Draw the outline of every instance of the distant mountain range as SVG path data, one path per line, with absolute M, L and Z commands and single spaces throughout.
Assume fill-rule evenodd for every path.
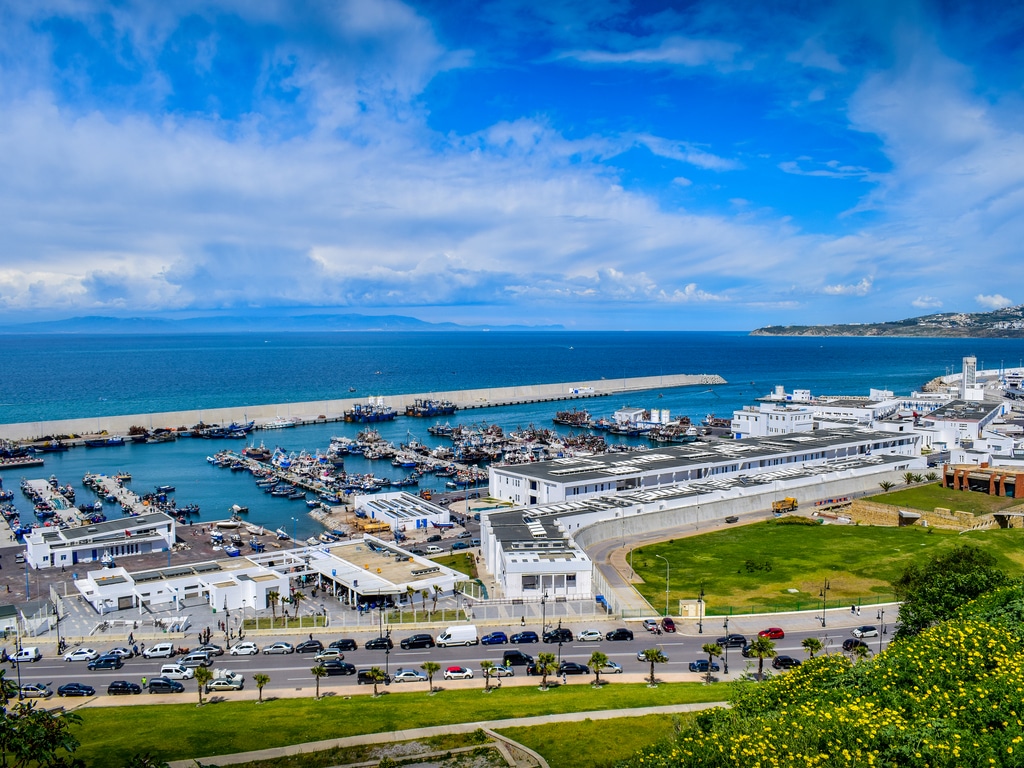
M 981 313 L 940 313 L 891 322 L 805 326 L 769 326 L 753 330 L 750 335 L 765 336 L 841 336 L 1004 338 L 1024 338 L 1024 304 L 1012 307 Z
M 99 316 L 90 316 L 0 326 L 0 333 L 15 334 L 164 334 L 199 333 L 358 331 L 467 331 L 506 330 L 564 330 L 562 325 L 533 326 L 521 325 L 462 325 L 454 323 L 431 323 L 411 317 L 394 315 L 374 316 L 355 314 L 294 315 L 268 314 L 266 315 L 205 317 L 174 319 L 147 317 L 122 318 Z

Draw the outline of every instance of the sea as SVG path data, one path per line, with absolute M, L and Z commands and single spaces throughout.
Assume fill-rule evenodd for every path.
M 737 332 L 378 332 L 145 335 L 0 335 L 0 424 L 387 395 L 687 373 L 720 374 L 728 383 L 711 387 L 662 388 L 565 403 L 542 403 L 461 411 L 445 421 L 454 424 L 551 427 L 556 410 L 579 406 L 600 418 L 626 405 L 663 409 L 699 422 L 709 413 L 724 417 L 776 388 L 809 389 L 813 394 L 866 395 L 872 387 L 907 395 L 935 377 L 959 371 L 965 355 L 977 356 L 979 370 L 1024 367 L 1024 341 L 997 339 L 833 338 L 751 336 Z M 249 475 L 216 468 L 205 460 L 213 450 L 244 447 L 242 441 L 181 440 L 172 443 L 71 450 L 62 454 L 46 454 L 44 467 L 0 472 L 4 485 L 14 488 L 20 478 L 56 478 L 76 488 L 79 504 L 95 497 L 80 484 L 86 472 L 131 472 L 133 489 L 142 494 L 160 485 L 174 485 L 178 505 L 199 504 L 199 522 L 224 518 L 233 504 L 250 507 L 250 521 L 306 538 L 323 530 L 301 502 L 271 497 L 258 490 Z M 364 425 L 333 423 L 254 433 L 255 442 L 296 452 L 326 449 L 333 435 L 355 436 Z M 426 432 L 433 420 L 402 418 L 373 426 L 395 444 L 414 439 L 431 446 L 445 443 Z M 406 472 L 385 463 L 347 456 L 346 470 L 400 479 Z M 443 490 L 444 480 L 430 477 L 418 487 Z M 16 494 L 15 504 L 28 512 L 28 501 Z

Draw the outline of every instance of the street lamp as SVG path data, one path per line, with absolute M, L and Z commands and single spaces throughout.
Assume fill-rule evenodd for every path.
M 823 587 L 819 594 L 822 600 L 822 606 L 821 625 L 824 629 L 826 625 L 826 601 L 827 593 L 830 589 L 829 581 L 826 579 L 824 582 Z
M 705 596 L 704 583 L 702 580 L 701 585 L 701 589 L 698 600 L 698 626 L 699 634 L 703 634 L 703 628 L 702 623 L 704 611 L 704 598 Z
M 559 668 L 561 665 L 561 653 L 562 649 L 563 641 L 560 639 L 558 643 L 558 662 Z M 561 635 L 558 636 L 561 637 Z
M 546 631 L 546 604 L 547 594 L 546 589 L 542 595 L 541 599 L 542 611 L 542 630 L 541 634 L 542 638 Z
M 669 561 L 663 556 L 655 554 L 655 556 L 666 561 L 666 588 L 665 592 L 666 596 L 665 603 L 665 616 L 669 616 L 669 586 L 670 570 Z
M 882 650 L 882 636 L 886 634 L 887 630 L 884 623 L 884 616 L 885 612 L 884 609 L 879 609 L 877 615 L 877 619 L 880 624 L 880 631 L 878 636 L 879 650 L 880 654 Z
M 724 628 L 726 637 L 726 641 L 724 644 L 724 673 L 728 675 L 728 652 L 730 644 L 729 639 L 729 618 L 727 615 L 724 621 Z
M 292 517 L 293 525 L 293 549 L 297 548 L 297 518 Z

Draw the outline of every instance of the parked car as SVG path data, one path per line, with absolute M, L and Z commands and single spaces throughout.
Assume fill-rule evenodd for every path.
M 444 671 L 443 676 L 445 680 L 469 679 L 473 678 L 473 671 L 468 668 L 460 666 L 449 666 Z
M 386 676 L 380 681 L 375 681 L 371 673 L 371 669 L 362 669 L 357 671 L 357 684 L 367 684 L 372 685 L 377 682 L 387 685 L 390 684 L 390 678 Z
M 244 685 L 244 677 L 241 675 L 235 675 L 231 677 L 219 677 L 212 680 L 206 684 L 206 692 L 209 693 L 215 691 L 230 691 L 241 690 Z
M 676 633 L 676 626 L 673 619 L 670 617 L 664 617 L 661 622 L 661 627 L 664 632 L 669 633 Z
M 260 650 L 256 643 L 248 641 L 244 641 L 232 646 L 229 651 L 229 655 L 254 655 L 259 654 Z
M 208 653 L 204 651 L 192 651 L 182 658 L 180 662 L 184 666 L 193 668 L 201 666 L 208 667 L 214 663 L 213 657 Z
M 355 639 L 349 638 L 343 638 L 332 642 L 328 646 L 328 648 L 337 648 L 343 651 L 357 650 L 358 645 Z
M 610 641 L 631 641 L 634 639 L 634 635 L 631 630 L 624 628 L 617 628 L 606 633 L 605 638 Z
M 291 643 L 280 641 L 267 646 L 262 650 L 263 654 L 290 654 L 295 652 L 295 648 Z
M 878 636 L 878 630 L 876 626 L 865 625 L 856 628 L 852 630 L 852 633 L 855 638 L 876 637 Z
M 356 668 L 353 664 L 345 662 L 339 659 L 323 661 L 322 665 L 329 676 L 349 675 L 353 675 L 357 672 Z
M 108 685 L 107 692 L 108 695 L 128 695 L 141 693 L 141 686 L 136 683 L 124 680 L 115 680 Z
M 733 524 L 739 522 L 739 517 L 734 515 L 725 517 L 725 522 L 728 524 Z
M 569 661 L 562 661 L 558 668 L 558 674 L 574 675 L 581 674 L 589 674 L 590 670 L 587 665 Z
M 93 696 L 96 689 L 88 685 L 76 682 L 72 682 L 61 686 L 57 690 L 58 696 L 62 697 L 71 696 L 78 696 L 82 697 Z
M 637 660 L 642 662 L 649 663 L 645 656 L 645 650 L 643 649 L 638 651 L 636 656 Z M 667 661 L 668 657 L 667 654 L 664 654 L 664 651 L 662 651 L 664 657 Z
M 322 662 L 335 660 L 339 661 L 344 660 L 345 657 L 343 652 L 337 648 L 327 648 L 317 653 L 314 657 L 315 661 Z
M 857 647 L 862 647 L 870 651 L 869 645 L 862 640 L 853 638 L 848 638 L 842 644 L 842 650 L 845 652 L 853 652 Z
M 173 663 L 163 665 L 160 670 L 159 677 L 166 678 L 172 680 L 180 680 L 191 679 L 195 676 L 195 672 L 193 668 L 187 667 L 182 664 L 177 664 Z
M 134 658 L 135 654 L 131 649 L 124 647 L 116 647 L 101 655 L 106 656 L 116 656 L 122 659 Z
M 752 651 L 752 645 L 748 642 L 741 650 L 741 655 L 745 658 L 750 658 Z
M 395 683 L 410 682 L 427 682 L 427 675 L 410 668 L 398 668 L 392 678 Z
M 87 661 L 91 661 L 98 658 L 100 654 L 92 648 L 79 648 L 65 654 L 63 658 L 64 662 Z
M 461 540 L 457 540 L 452 543 L 451 548 L 453 551 L 470 549 L 469 543 Z
M 149 693 L 180 693 L 184 692 L 184 686 L 176 680 L 169 679 L 165 677 L 157 677 L 149 680 L 148 685 Z
M 532 656 L 515 649 L 504 650 L 502 664 L 504 666 L 527 666 L 533 663 L 534 660 Z
M 52 695 L 53 692 L 43 683 L 35 683 L 31 684 L 23 684 L 20 689 L 20 694 L 22 698 L 46 698 Z
M 34 662 L 39 661 L 43 656 L 37 647 L 24 647 L 8 658 L 15 663 L 30 662 Z
M 657 631 L 658 627 L 658 620 L 653 618 L 645 618 L 642 623 L 643 628 L 648 631 L 653 633 Z
M 470 538 L 472 534 L 468 531 L 462 531 L 456 537 L 457 539 L 461 539 Z
M 747 645 L 747 638 L 741 634 L 729 634 L 729 635 L 718 638 L 715 642 L 723 648 L 741 648 Z
M 429 634 L 416 634 L 400 640 L 400 647 L 403 649 L 412 649 L 431 648 L 435 647 L 435 642 L 433 636 Z
M 598 630 L 592 629 L 584 630 L 578 633 L 576 639 L 583 642 L 602 641 L 604 640 L 604 634 Z
M 703 673 L 707 673 L 709 668 L 709 664 L 707 659 L 701 659 L 692 661 L 687 665 L 690 672 Z M 720 667 L 718 663 L 712 662 L 710 668 L 712 672 L 716 672 L 720 671 Z
M 497 677 L 510 677 L 515 675 L 514 668 L 510 665 L 496 665 L 491 672 L 492 676 Z
M 601 668 L 601 672 L 605 674 L 617 674 L 623 672 L 621 665 L 613 661 L 608 660 Z
M 503 644 L 507 644 L 509 641 L 506 633 L 499 631 L 495 631 L 483 636 L 480 641 L 481 645 Z
M 772 668 L 779 670 L 787 670 L 800 665 L 801 661 L 790 656 L 786 655 L 780 655 L 773 658 L 772 663 Z
M 562 627 L 550 630 L 544 633 L 543 640 L 546 643 L 572 642 L 574 638 L 571 630 L 567 628 L 560 628 Z
M 119 669 L 123 667 L 124 663 L 121 657 L 113 655 L 104 655 L 92 661 L 88 662 L 87 668 L 91 671 L 113 669 Z
M 318 653 L 323 650 L 324 646 L 320 640 L 313 639 L 304 641 L 295 646 L 295 653 Z
M 426 542 L 430 543 L 442 541 L 442 535 L 438 534 L 432 534 L 426 538 Z
M 527 630 L 516 633 L 511 636 L 510 641 L 513 643 L 539 643 L 539 638 L 536 632 Z
M 757 636 L 767 638 L 773 640 L 782 639 L 786 636 L 782 628 L 776 627 L 771 627 L 759 632 Z
M 146 658 L 169 658 L 177 654 L 176 648 L 173 643 L 165 642 L 156 644 L 145 649 L 142 654 Z
M 221 646 L 214 644 L 205 644 L 193 649 L 196 651 L 206 652 L 212 656 L 220 656 L 224 654 L 224 650 Z
M 365 643 L 364 648 L 370 650 L 389 650 L 393 648 L 393 642 L 390 637 L 384 636 L 379 636 L 381 637 L 373 638 Z

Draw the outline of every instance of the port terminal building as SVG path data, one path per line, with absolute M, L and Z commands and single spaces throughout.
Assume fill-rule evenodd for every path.
M 65 567 L 69 568 L 84 563 L 115 562 L 119 558 L 170 550 L 175 543 L 176 524 L 173 518 L 163 513 L 150 513 L 70 528 L 40 527 L 25 535 L 27 563 L 33 568 Z

